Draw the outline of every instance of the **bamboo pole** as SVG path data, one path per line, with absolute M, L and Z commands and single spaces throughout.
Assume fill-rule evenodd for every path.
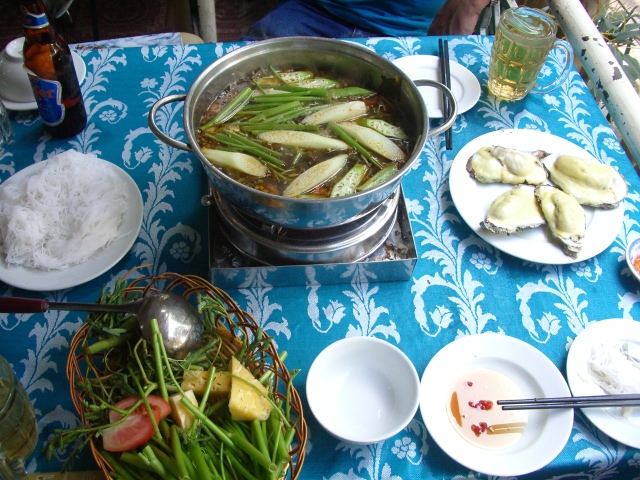
M 213 43 L 217 42 L 217 27 L 216 23 L 215 0 L 198 0 L 198 7 L 199 27 L 200 31 L 198 33 L 205 43 Z
M 640 163 L 640 97 L 613 54 L 589 15 L 579 0 L 547 0 L 549 7 L 573 48 L 576 56 L 582 64 L 587 74 L 596 88 L 623 140 L 632 160 L 636 165 Z

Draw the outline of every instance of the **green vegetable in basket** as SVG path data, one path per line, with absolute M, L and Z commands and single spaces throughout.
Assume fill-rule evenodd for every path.
M 197 290 L 197 305 L 203 319 L 206 344 L 182 360 L 168 358 L 156 321 L 152 321 L 153 343 L 149 344 L 141 337 L 137 323 L 125 314 L 95 313 L 89 315 L 86 324 L 78 334 L 84 337 L 72 356 L 78 364 L 72 388 L 83 401 L 85 424 L 69 430 L 58 430 L 46 446 L 48 455 L 63 454 L 72 444 L 74 449 L 64 466 L 91 440 L 111 468 L 111 477 L 136 480 L 145 478 L 176 479 L 233 479 L 238 478 L 279 479 L 292 464 L 292 452 L 307 440 L 296 436 L 297 431 L 306 432 L 299 405 L 292 405 L 292 378 L 281 363 L 287 353 L 278 354 L 271 341 L 254 322 L 235 306 L 227 311 L 230 299 L 202 280 L 181 277 L 190 291 Z M 99 303 L 122 303 L 131 299 L 126 294 L 139 292 L 138 279 L 128 286 L 123 279 L 116 282 L 113 292 L 104 292 Z

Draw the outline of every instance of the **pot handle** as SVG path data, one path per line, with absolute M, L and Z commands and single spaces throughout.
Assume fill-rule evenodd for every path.
M 175 139 L 167 135 L 159 129 L 155 121 L 155 117 L 159 108 L 167 104 L 186 100 L 186 94 L 178 94 L 174 95 L 170 95 L 159 99 L 153 104 L 148 115 L 148 125 L 151 130 L 160 140 L 169 145 L 176 148 L 188 151 L 192 150 L 189 144 Z
M 458 108 L 457 102 L 451 90 L 443 84 L 439 82 L 431 80 L 415 80 L 414 83 L 417 86 L 427 86 L 436 88 L 442 91 L 444 95 L 448 98 L 450 105 L 453 107 L 449 117 L 443 124 L 433 129 L 429 129 L 427 136 L 427 138 L 440 134 L 452 127 L 457 116 Z M 427 109 L 427 115 L 428 113 L 428 107 Z

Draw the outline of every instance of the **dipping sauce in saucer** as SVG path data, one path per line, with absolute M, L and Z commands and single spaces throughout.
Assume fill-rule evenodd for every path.
M 633 266 L 635 271 L 639 274 L 640 274 L 640 253 L 633 258 Z
M 524 410 L 517 410 L 505 411 L 497 404 L 497 400 L 524 398 L 520 389 L 509 377 L 496 371 L 488 369 L 478 369 L 466 372 L 452 383 L 450 400 L 447 406 L 447 413 L 453 427 L 464 439 L 479 447 L 490 449 L 501 449 L 511 445 L 520 439 L 526 427 L 528 420 L 528 412 Z

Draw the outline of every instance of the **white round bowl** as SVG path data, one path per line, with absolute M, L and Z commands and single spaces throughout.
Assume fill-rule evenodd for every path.
M 640 282 L 640 271 L 634 267 L 634 260 L 640 253 L 640 238 L 637 238 L 628 244 L 626 251 L 626 260 L 630 270 L 638 282 Z
M 410 360 L 401 350 L 386 341 L 369 337 L 350 337 L 331 344 L 321 352 L 311 365 L 306 384 L 306 391 L 311 411 L 320 424 L 332 435 L 343 441 L 360 444 L 371 444 L 390 438 L 406 427 L 416 413 L 419 403 L 420 384 L 417 372 Z
M 0 55 L 0 91 L 3 98 L 15 102 L 23 103 L 34 102 L 34 96 L 30 82 L 26 72 L 23 67 L 23 56 L 22 52 L 24 41 L 24 36 L 10 41 Z

